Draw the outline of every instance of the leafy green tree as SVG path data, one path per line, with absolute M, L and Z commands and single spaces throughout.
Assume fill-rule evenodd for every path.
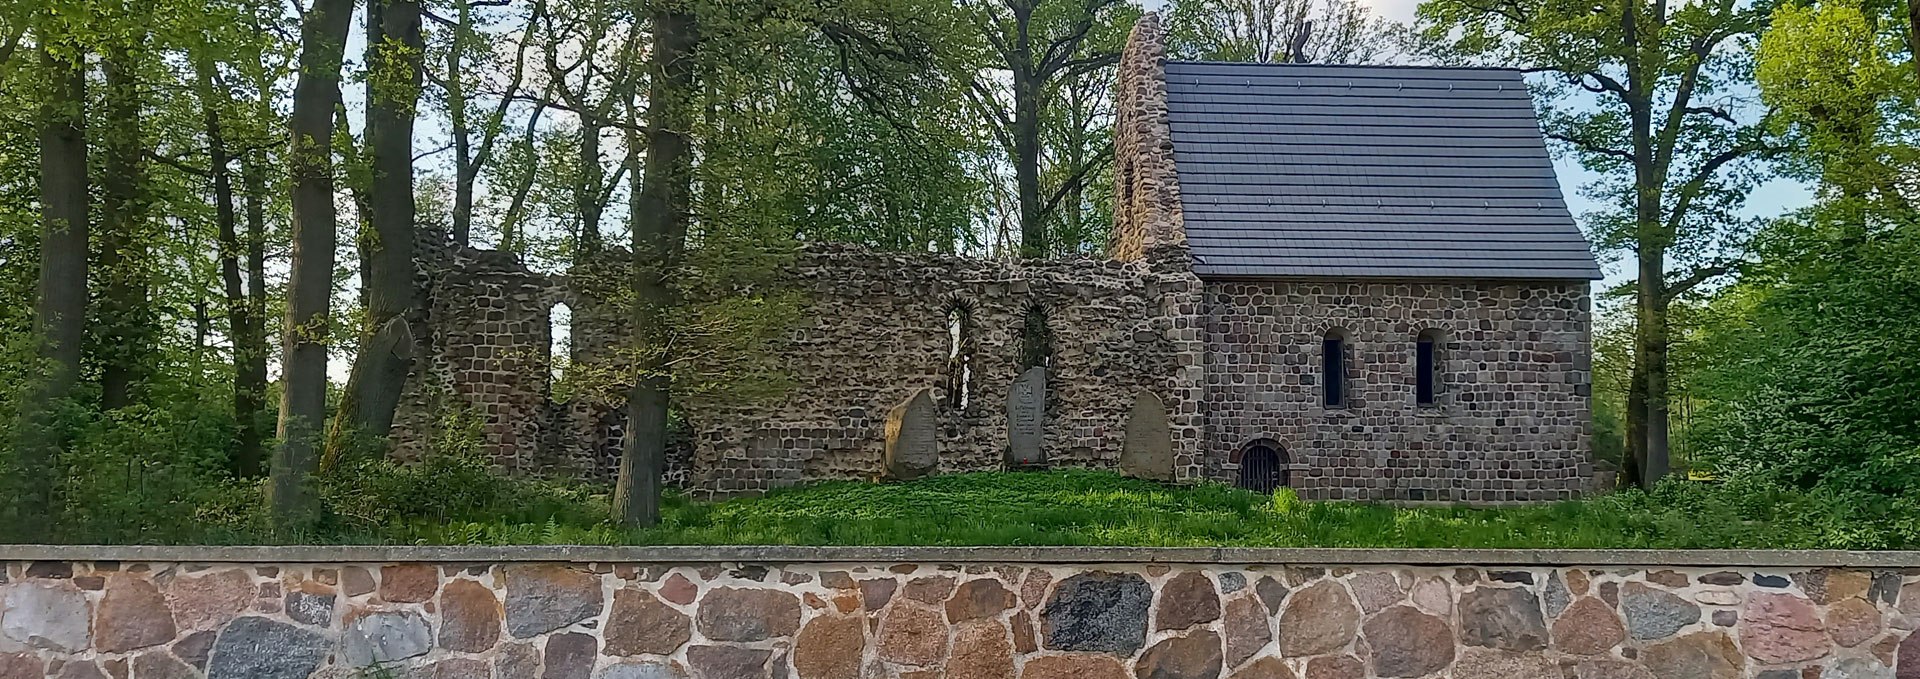
M 1443 59 L 1508 65 L 1549 73 L 1536 90 L 1546 134 L 1601 178 L 1584 189 L 1606 207 L 1586 217 L 1589 232 L 1603 249 L 1631 254 L 1636 276 L 1635 363 L 1627 401 L 1628 449 L 1623 481 L 1651 485 L 1667 473 L 1669 465 L 1669 355 L 1672 342 L 1669 311 L 1675 301 L 1735 268 L 1748 222 L 1737 214 L 1757 176 L 1751 164 L 1775 151 L 1758 119 L 1763 115 L 1741 92 L 1751 80 L 1751 45 L 1765 17 L 1764 9 L 1731 0 L 1676 5 L 1656 0 L 1502 0 L 1488 4 L 1469 0 L 1433 0 L 1420 6 L 1418 26 L 1427 51 Z
M 1366 64 L 1392 61 L 1401 51 L 1401 31 L 1387 21 L 1373 15 L 1367 6 L 1355 0 L 1174 0 L 1168 10 L 1167 49 L 1170 58 L 1238 62 Z

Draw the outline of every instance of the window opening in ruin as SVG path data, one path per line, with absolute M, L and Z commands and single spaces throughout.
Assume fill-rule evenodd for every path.
M 947 314 L 949 348 L 947 377 L 948 381 L 946 392 L 951 406 L 958 410 L 965 410 L 971 405 L 974 383 L 973 350 L 974 344 L 971 312 L 962 304 L 957 302 L 949 307 Z
M 1346 338 L 1343 332 L 1336 329 L 1328 333 L 1323 340 L 1322 380 L 1323 388 L 1323 404 L 1329 408 L 1338 408 L 1346 406 Z
M 1263 439 L 1247 444 L 1238 455 L 1239 469 L 1236 482 L 1237 487 L 1263 493 L 1272 493 L 1275 489 L 1290 485 L 1284 449 L 1272 441 Z
M 572 355 L 572 311 L 566 303 L 557 303 L 549 312 L 549 362 L 552 380 L 558 385 L 571 361 Z
M 1436 397 L 1440 380 L 1438 360 L 1438 330 L 1428 329 L 1420 334 L 1416 342 L 1416 400 L 1419 405 L 1436 405 Z
M 1053 335 L 1046 309 L 1037 304 L 1029 307 L 1023 317 L 1020 344 L 1020 367 L 1022 371 L 1032 367 L 1051 367 L 1051 359 L 1053 355 Z

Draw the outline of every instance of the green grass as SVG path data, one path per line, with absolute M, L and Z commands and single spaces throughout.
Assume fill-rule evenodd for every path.
M 659 527 L 633 532 L 578 520 L 592 511 L 542 523 L 409 521 L 351 541 L 504 544 L 543 543 L 687 545 L 766 544 L 827 545 L 1048 545 L 1489 548 L 1911 548 L 1920 544 L 1920 524 L 1911 514 L 1800 492 L 1674 482 L 1651 494 L 1633 491 L 1582 501 L 1494 508 L 1402 507 L 1368 503 L 1299 501 L 1289 491 L 1267 496 L 1220 485 L 1170 486 L 1101 472 L 1059 471 L 956 474 L 903 483 L 829 482 L 712 504 L 669 498 Z

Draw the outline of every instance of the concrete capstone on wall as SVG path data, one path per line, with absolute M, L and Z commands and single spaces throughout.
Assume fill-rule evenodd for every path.
M 1508 563 L 1504 565 L 1344 563 L 953 561 L 335 561 L 259 562 L 95 560 L 6 562 L 0 592 L 0 678 L 288 679 L 376 676 L 497 679 L 762 678 L 948 677 L 1097 678 L 1406 678 L 1899 679 L 1920 673 L 1920 576 L 1911 568 L 1796 566 L 1790 556 L 1771 566 L 1641 566 Z

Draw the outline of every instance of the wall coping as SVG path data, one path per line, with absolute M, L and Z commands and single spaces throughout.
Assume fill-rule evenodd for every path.
M 181 546 L 0 544 L 0 561 L 92 561 L 220 563 L 511 562 L 628 563 L 844 563 L 852 562 L 1101 564 L 1116 563 L 1378 565 L 1439 566 L 1464 565 L 1561 566 L 1623 566 L 1920 568 L 1920 551 L 1748 550 L 1466 549 L 1088 547 L 773 546 L 369 546 Z

